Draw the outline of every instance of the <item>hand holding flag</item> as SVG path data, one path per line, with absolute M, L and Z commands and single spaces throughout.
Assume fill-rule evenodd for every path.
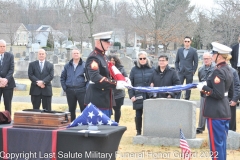
M 113 79 L 117 81 L 117 87 L 115 88 L 120 89 L 124 89 L 125 87 L 128 88 L 132 88 L 131 82 L 129 78 L 128 77 L 124 77 L 118 69 L 110 62 L 108 62 L 108 67 L 110 74 L 113 78 Z

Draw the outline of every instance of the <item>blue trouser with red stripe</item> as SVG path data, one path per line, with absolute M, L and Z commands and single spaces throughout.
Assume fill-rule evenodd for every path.
M 209 133 L 210 150 L 212 158 L 212 160 L 226 160 L 226 153 L 227 137 L 229 126 L 229 120 L 219 120 L 215 119 L 207 118 L 207 125 Z

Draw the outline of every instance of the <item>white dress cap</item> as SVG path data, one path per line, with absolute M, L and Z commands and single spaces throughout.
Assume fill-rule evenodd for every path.
M 92 35 L 93 36 L 95 40 L 106 40 L 111 39 L 111 34 L 112 36 L 113 31 L 108 31 L 110 32 L 103 32 Z
M 231 48 L 225 45 L 221 44 L 217 42 L 213 42 L 211 43 L 213 47 L 212 49 L 213 51 L 213 55 L 215 53 L 224 54 L 228 54 L 233 50 Z

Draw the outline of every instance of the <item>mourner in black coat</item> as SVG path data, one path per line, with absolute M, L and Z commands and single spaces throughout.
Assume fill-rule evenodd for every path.
M 239 76 L 240 74 L 239 75 L 240 70 L 240 59 L 239 61 L 240 56 L 239 58 L 240 51 L 239 46 L 240 48 L 240 34 L 238 38 L 238 43 L 233 46 L 232 49 L 232 53 L 231 51 L 232 58 L 230 60 L 231 66 L 238 71 Z
M 168 57 L 165 55 L 161 55 L 158 59 L 158 66 L 154 71 L 152 76 L 150 80 L 152 88 L 153 87 L 159 87 L 170 86 L 181 85 L 180 80 L 175 69 L 168 66 Z M 176 94 L 177 93 L 172 92 L 170 93 L 158 93 L 155 95 L 154 93 L 153 96 L 155 98 L 175 98 Z
M 125 90 L 113 89 L 115 101 L 116 103 L 117 104 L 113 105 L 114 113 L 114 117 L 115 121 L 119 123 L 121 115 L 121 107 L 124 103 L 125 94 Z M 128 77 L 123 65 L 121 63 L 120 59 L 115 55 L 112 55 L 108 56 L 108 57 L 112 64 L 116 66 L 116 68 L 120 71 L 122 75 L 126 78 Z
M 6 43 L 4 40 L 0 40 L 0 98 L 1 98 L 3 94 L 3 97 L 5 109 L 5 110 L 9 111 L 11 115 L 11 107 L 13 94 L 13 90 L 16 85 L 13 77 L 14 69 L 14 57 L 12 53 L 6 52 Z
M 231 112 L 231 118 L 229 124 L 229 130 L 236 131 L 236 109 L 238 100 L 240 96 L 240 85 L 239 78 L 237 70 L 233 68 L 230 66 L 229 66 L 233 74 L 233 91 L 229 90 L 229 94 L 228 95 L 229 101 Z M 232 58 L 232 57 L 230 54 L 228 60 Z
M 52 81 L 54 75 L 54 71 L 53 64 L 45 60 L 46 56 L 46 53 L 44 49 L 40 49 L 38 52 L 38 60 L 34 61 L 29 64 L 28 73 L 29 78 L 31 81 L 31 85 L 30 90 L 31 100 L 33 107 L 33 109 L 39 109 L 42 101 L 43 110 L 44 109 L 49 110 L 50 112 L 51 108 L 52 90 L 51 80 Z
M 147 53 L 144 51 L 140 51 L 137 56 L 137 62 L 136 60 L 135 65 L 131 70 L 130 75 L 129 77 L 134 88 L 135 87 L 149 87 L 150 85 L 150 79 L 154 71 L 154 69 L 152 68 L 150 60 L 147 57 Z M 133 103 L 133 109 L 136 110 L 136 114 L 135 121 L 136 125 L 137 135 L 141 135 L 142 123 L 143 106 L 143 102 L 145 99 L 149 99 L 149 97 L 148 93 L 144 92 L 140 92 L 135 90 L 129 89 L 128 91 L 129 97 Z

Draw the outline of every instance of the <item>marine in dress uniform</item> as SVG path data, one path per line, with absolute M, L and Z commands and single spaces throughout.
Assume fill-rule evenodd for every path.
M 216 67 L 211 76 L 204 82 L 199 84 L 197 87 L 203 93 L 206 95 L 204 108 L 203 109 L 203 116 L 207 118 L 207 125 L 209 133 L 210 151 L 213 160 L 226 160 L 226 147 L 227 135 L 229 127 L 229 121 L 231 117 L 231 113 L 229 105 L 228 94 L 229 89 L 233 86 L 233 75 L 229 67 L 226 62 L 226 58 L 227 58 L 232 49 L 226 46 L 216 42 L 212 42 L 213 48 L 212 55 L 213 53 L 212 60 L 216 62 Z
M 111 116 L 111 112 L 113 104 L 115 101 L 113 95 L 113 89 L 117 88 L 118 89 L 124 89 L 127 84 L 125 81 L 116 81 L 111 79 L 110 77 L 110 73 L 108 67 L 108 59 L 105 54 L 111 44 L 110 40 L 111 38 L 112 31 L 108 32 L 104 32 L 96 34 L 93 35 L 93 36 L 95 40 L 95 47 L 94 51 L 92 51 L 86 61 L 86 77 L 89 83 L 87 88 L 85 97 L 84 104 L 87 105 L 91 102 L 93 104 L 109 117 Z

